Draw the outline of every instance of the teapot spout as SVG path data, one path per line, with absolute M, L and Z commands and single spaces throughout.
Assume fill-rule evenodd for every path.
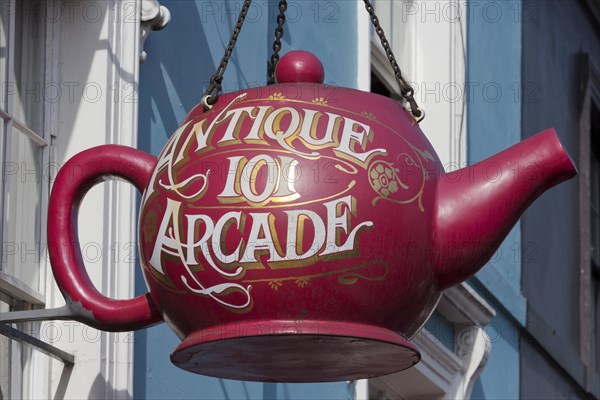
M 522 214 L 532 202 L 548 189 L 575 176 L 577 172 L 575 165 L 560 143 L 554 129 L 548 129 L 511 147 L 498 154 L 471 166 L 443 175 L 438 183 L 437 200 L 437 213 L 434 223 L 435 240 L 436 244 L 435 263 L 438 283 L 441 289 L 460 283 L 473 275 L 491 258 Z

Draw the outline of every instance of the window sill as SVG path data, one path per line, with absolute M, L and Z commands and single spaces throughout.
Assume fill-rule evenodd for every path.
M 39 308 L 45 306 L 45 300 L 43 295 L 37 291 L 33 290 L 22 281 L 12 276 L 0 271 L 0 291 L 7 294 L 12 297 L 31 304 Z

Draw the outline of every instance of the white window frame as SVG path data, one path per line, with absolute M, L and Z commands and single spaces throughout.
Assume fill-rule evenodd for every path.
M 444 0 L 433 2 L 418 2 L 411 0 L 374 0 L 375 11 L 385 32 L 405 80 L 412 84 L 415 94 L 414 98 L 426 114 L 425 118 L 420 125 L 435 149 L 446 171 L 458 169 L 465 165 L 467 159 L 466 146 L 467 109 L 466 104 L 466 60 L 467 4 L 466 0 Z M 371 28 L 371 58 L 372 70 L 394 95 L 400 96 L 394 72 L 381 46 L 379 39 Z M 434 119 L 426 115 L 435 115 Z
M 0 276 L 1 290 L 13 298 L 35 306 L 44 306 L 46 260 L 41 251 L 46 247 L 46 238 L 45 234 L 49 187 L 47 178 L 40 175 L 41 187 L 40 244 L 40 252 L 38 260 L 39 275 L 38 289 L 34 289 L 25 282 L 4 272 L 4 268 L 0 269 Z M 13 156 L 8 151 L 11 147 L 11 140 L 14 132 L 25 136 L 39 145 L 42 150 L 42 167 L 39 172 L 43 173 L 44 166 L 50 164 L 50 118 L 44 118 L 43 132 L 36 133 L 19 120 L 14 118 L 14 95 L 7 90 L 2 96 L 7 100 L 7 106 L 5 110 L 0 109 L 0 119 L 5 125 L 3 145 L 2 154 L 3 164 L 11 162 Z M 8 37 L 9 42 L 7 46 L 7 82 L 15 82 L 14 68 L 15 10 L 16 0 L 5 0 L 5 4 L 8 4 L 8 11 L 10 31 Z M 0 205 L 2 212 L 2 223 L 0 227 L 3 243 L 7 243 L 7 233 L 4 227 L 8 220 L 8 209 L 5 209 L 6 198 L 10 189 L 10 182 L 3 180 Z M 45 46 L 47 52 L 52 42 L 52 31 L 46 23 Z M 50 73 L 53 69 L 51 57 L 46 57 L 45 74 L 46 80 L 50 77 Z M 45 117 L 50 115 L 53 107 L 51 103 L 44 102 L 42 111 Z M 4 256 L 1 262 L 4 266 Z
M 47 259 L 44 254 L 47 245 L 46 226 L 49 191 L 49 177 L 42 175 L 51 162 L 51 146 L 53 134 L 56 130 L 53 125 L 55 109 L 54 103 L 44 101 L 41 106 L 44 117 L 41 132 L 35 132 L 15 117 L 15 96 L 5 87 L 1 87 L 5 92 L 1 94 L 7 103 L 5 109 L 0 108 L 0 123 L 4 124 L 2 143 L 0 147 L 2 161 L 1 174 L 4 179 L 4 165 L 12 160 L 13 155 L 9 153 L 13 133 L 23 135 L 40 146 L 42 154 L 39 180 L 41 178 L 40 209 L 40 233 L 39 251 L 37 262 L 39 271 L 37 288 L 33 288 L 27 283 L 5 272 L 5 268 L 0 269 L 0 291 L 5 301 L 20 303 L 18 309 L 44 308 L 45 302 Z M 35 374 L 41 363 L 40 355 L 35 350 L 11 339 L 10 372 L 11 378 L 9 398 L 33 397 L 39 394 L 39 382 Z M 6 46 L 7 56 L 6 75 L 2 78 L 2 82 L 16 82 L 14 69 L 15 53 L 16 4 L 18 0 L 5 0 L 0 7 L 8 7 L 2 13 L 9 18 L 9 30 Z M 44 83 L 55 81 L 57 66 L 56 60 L 52 55 L 52 45 L 54 41 L 54 27 L 43 18 L 45 31 L 44 40 L 45 53 L 44 82 L 40 82 L 40 90 L 44 90 Z M 10 187 L 10 181 L 2 179 L 1 185 L 3 190 L 0 196 L 0 211 L 2 215 L 2 224 L 0 224 L 0 236 L 4 245 L 7 241 L 7 233 L 4 225 L 10 222 L 7 215 L 9 211 L 5 206 Z M 23 323 L 15 325 L 18 329 L 34 336 L 39 336 L 40 323 Z M 49 3 L 42 1 L 48 11 Z M 1 261 L 4 266 L 4 254 Z

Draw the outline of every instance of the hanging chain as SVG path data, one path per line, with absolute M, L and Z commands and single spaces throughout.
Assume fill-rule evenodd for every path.
M 281 39 L 283 37 L 284 31 L 283 27 L 286 21 L 286 17 L 285 14 L 287 10 L 288 5 L 286 0 L 280 0 L 279 5 L 279 13 L 277 17 L 277 26 L 275 30 L 275 40 L 273 44 L 273 53 L 270 60 L 269 71 L 269 77 L 268 84 L 275 84 L 275 76 L 274 72 L 276 64 L 279 60 L 279 52 L 282 48 Z
M 364 0 L 366 9 L 370 16 L 371 21 L 379 38 L 380 38 L 381 44 L 394 71 L 396 80 L 400 89 L 401 95 L 409 104 L 411 113 L 417 122 L 418 123 L 424 119 L 425 115 L 424 111 L 418 106 L 414 97 L 414 90 L 408 82 L 403 77 L 399 66 L 392 51 L 389 43 L 381 26 L 372 4 L 369 0 Z
M 414 90 L 408 82 L 403 77 L 399 66 L 392 51 L 389 43 L 381 26 L 372 4 L 369 0 L 363 0 L 365 4 L 366 9 L 375 28 L 376 33 L 380 39 L 382 46 L 393 69 L 402 97 L 408 102 L 411 112 L 417 123 L 423 120 L 425 113 L 417 104 L 414 98 Z M 219 94 L 222 89 L 222 83 L 224 74 L 251 4 L 252 0 L 245 0 L 243 6 L 223 57 L 217 70 L 211 78 L 210 83 L 203 96 L 202 102 L 206 110 L 211 109 L 218 99 Z M 270 60 L 269 77 L 269 84 L 275 83 L 274 71 L 276 65 L 279 60 L 279 52 L 282 48 L 281 39 L 284 33 L 283 27 L 286 21 L 287 0 L 280 0 L 279 5 L 279 13 L 277 17 L 277 26 L 275 30 L 275 40 L 273 44 L 273 53 Z
M 219 94 L 222 89 L 222 83 L 224 74 L 238 37 L 251 4 L 252 0 L 245 0 L 227 47 L 223 57 L 217 70 L 211 78 L 210 83 L 204 94 L 202 100 L 205 110 L 211 109 L 218 99 Z

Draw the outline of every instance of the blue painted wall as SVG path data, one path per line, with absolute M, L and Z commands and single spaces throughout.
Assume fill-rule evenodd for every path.
M 507 2 L 486 0 L 471 3 L 469 8 L 468 40 L 467 80 L 473 89 L 468 100 L 468 159 L 470 163 L 477 162 L 521 141 L 521 102 L 523 87 L 521 80 L 521 44 L 522 4 L 520 0 Z M 474 385 L 472 399 L 519 399 L 519 342 L 521 329 L 526 323 L 526 300 L 521 293 L 521 274 L 522 256 L 521 229 L 519 224 L 511 232 L 492 260 L 469 282 L 495 308 L 497 315 L 486 328 L 492 345 L 490 358 L 482 374 Z M 515 173 L 510 169 L 501 173 Z
M 497 315 L 484 328 L 491 345 L 491 353 L 483 371 L 474 384 L 471 400 L 520 399 L 520 376 L 519 372 L 520 360 L 520 347 L 521 327 L 507 310 L 481 283 L 473 282 L 472 285 L 495 310 Z
M 521 141 L 521 96 L 522 92 L 521 75 L 521 18 L 520 1 L 502 2 L 487 0 L 475 2 L 469 9 L 468 40 L 468 53 L 467 80 L 474 89 L 468 101 L 468 162 L 477 162 Z M 493 259 L 476 277 L 502 302 L 518 321 L 525 324 L 525 300 L 521 293 L 521 254 L 520 225 L 516 225 Z M 513 175 L 514 171 L 507 169 L 501 172 Z
M 218 0 L 174 1 L 160 0 L 171 11 L 172 21 L 164 31 L 152 33 L 144 46 L 149 58 L 140 68 L 139 129 L 138 148 L 156 156 L 192 107 L 199 102 L 212 74 L 221 59 L 241 7 L 242 1 Z M 203 399 L 345 399 L 354 398 L 354 386 L 345 382 L 322 384 L 284 384 L 240 382 L 215 379 L 189 373 L 174 367 L 169 360 L 169 354 L 179 342 L 166 323 L 143 331 L 135 333 L 134 398 Z M 348 1 L 312 1 L 308 2 L 289 2 L 282 54 L 291 49 L 304 49 L 315 53 L 325 65 L 326 83 L 350 87 L 357 86 L 357 32 L 356 3 Z M 249 11 L 224 79 L 223 87 L 226 92 L 266 84 L 267 61 L 270 57 L 277 12 L 277 2 L 254 2 Z M 138 293 L 146 292 L 146 287 L 139 271 L 135 285 Z
M 518 369 L 513 368 L 519 365 L 519 333 L 509 317 L 503 311 L 490 321 L 485 330 L 490 337 L 490 341 L 492 346 L 492 353 L 482 373 L 475 383 L 473 389 L 471 397 L 472 400 L 510 399 L 519 399 L 519 378 Z

